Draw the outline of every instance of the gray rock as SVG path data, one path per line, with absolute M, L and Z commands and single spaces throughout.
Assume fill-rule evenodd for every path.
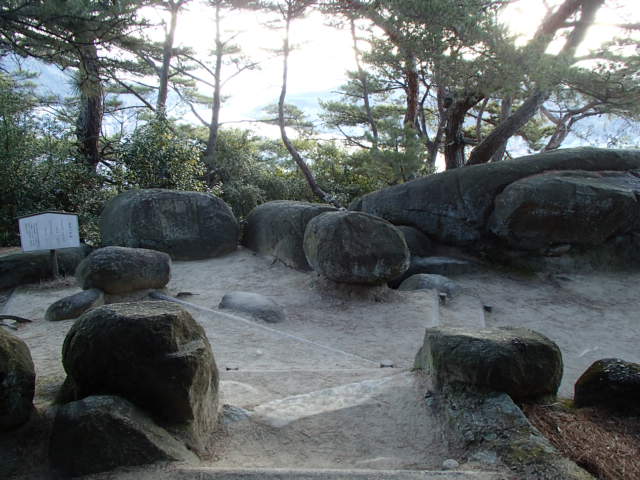
M 440 414 L 446 440 L 452 450 L 465 452 L 470 461 L 484 463 L 494 466 L 501 463 L 507 466 L 516 479 L 561 480 L 595 480 L 592 476 L 559 453 L 541 433 L 531 425 L 522 411 L 506 393 L 492 392 L 480 392 L 475 388 L 458 385 L 451 385 L 444 388 L 437 398 L 436 411 Z
M 104 305 L 104 293 L 98 289 L 88 289 L 70 296 L 65 297 L 51 304 L 46 311 L 45 316 L 45 320 L 52 321 L 56 321 L 77 318 L 89 309 Z
M 271 299 L 259 294 L 247 292 L 231 292 L 224 295 L 219 305 L 219 309 L 229 310 L 269 323 L 276 323 L 284 321 L 286 318 L 284 308 Z
M 618 359 L 602 359 L 593 363 L 581 376 L 577 381 L 574 388 L 574 402 L 577 407 L 583 407 L 592 406 L 605 408 L 627 414 L 640 415 L 640 364 L 625 361 Z
M 439 386 L 455 383 L 459 383 L 506 393 L 516 400 L 537 399 L 556 395 L 562 376 L 563 366 L 561 353 L 557 345 L 543 335 L 525 328 L 490 328 L 477 330 L 449 327 L 427 328 L 422 346 L 416 357 L 415 364 L 416 368 L 424 369 L 432 375 Z
M 382 284 L 401 275 L 409 267 L 409 252 L 402 234 L 390 223 L 378 217 L 358 212 L 339 211 L 321 214 L 310 221 L 307 227 L 304 238 L 304 249 L 308 262 L 316 272 L 333 281 L 343 283 L 374 285 Z
M 76 271 L 76 278 L 83 289 L 98 288 L 109 294 L 121 294 L 143 289 L 162 288 L 168 283 L 170 278 L 171 262 L 169 255 L 157 251 L 139 248 L 113 247 L 100 248 L 93 252 L 79 265 Z
M 112 470 L 119 467 L 141 465 L 161 461 L 196 461 L 196 457 L 186 447 L 157 425 L 143 412 L 125 399 L 115 396 L 92 396 L 61 406 L 57 411 L 52 430 L 49 449 L 49 456 L 53 470 L 66 478 Z
M 490 230 L 516 249 L 545 249 L 560 244 L 596 246 L 602 244 L 609 238 L 615 235 L 628 233 L 640 227 L 640 204 L 635 196 L 640 195 L 640 178 L 628 172 L 592 172 L 567 171 L 547 173 L 525 178 L 509 185 L 495 200 L 495 208 L 488 222 Z
M 443 462 L 442 466 L 443 470 L 452 470 L 457 468 L 461 465 L 456 460 L 452 459 L 448 459 Z
M 635 170 L 640 168 L 640 150 L 615 150 L 592 148 L 561 149 L 561 150 L 523 157 L 513 160 L 455 169 L 418 179 L 368 194 L 355 201 L 350 208 L 382 217 L 397 225 L 413 225 L 431 238 L 441 243 L 460 246 L 477 247 L 490 236 L 485 224 L 494 207 L 494 200 L 507 186 L 520 179 L 552 170 L 617 171 Z
M 422 257 L 412 256 L 410 262 L 409 268 L 403 274 L 389 282 L 389 286 L 393 288 L 398 288 L 401 283 L 411 276 L 418 274 L 432 274 L 444 276 L 452 276 L 478 272 L 482 269 L 481 265 L 472 261 L 449 257 Z
M 336 211 L 336 208 L 326 204 L 318 204 L 283 200 L 265 203 L 253 209 L 248 216 L 243 238 L 243 244 L 248 248 L 259 253 L 275 257 L 290 267 L 305 271 L 311 270 L 304 253 L 303 244 L 304 233 L 308 223 L 311 219 L 322 213 Z
M 224 404 L 222 410 L 222 423 L 226 425 L 233 423 L 240 422 L 249 419 L 251 416 L 251 412 L 243 408 L 231 405 Z
M 210 345 L 203 328 L 197 324 L 188 312 L 174 303 L 162 301 L 112 304 L 93 309 L 80 317 L 69 330 L 62 348 L 62 362 L 77 399 L 92 395 L 104 394 L 121 396 L 149 413 L 164 427 L 181 436 L 195 452 L 204 452 L 217 418 L 218 388 L 218 372 Z
M 0 289 L 9 288 L 25 284 L 37 282 L 53 278 L 53 274 L 49 251 L 39 251 L 35 252 L 17 253 L 0 256 Z M 77 267 L 84 258 L 91 252 L 91 248 L 87 246 L 82 246 L 75 248 L 70 248 L 57 250 L 59 270 L 61 275 L 73 275 Z
M 404 280 L 398 288 L 399 290 L 409 291 L 427 289 L 433 289 L 446 294 L 451 297 L 458 293 L 461 288 L 457 283 L 446 277 L 440 275 L 430 274 L 416 274 Z
M 423 257 L 431 255 L 433 250 L 433 246 L 431 241 L 428 236 L 423 233 L 419 230 L 413 227 L 403 225 L 399 225 L 395 227 L 402 232 L 410 252 L 412 256 Z
M 239 225 L 229 206 L 222 199 L 207 193 L 178 191 L 157 189 L 127 191 L 110 200 L 105 207 L 100 218 L 100 225 L 104 246 L 110 245 L 158 250 L 167 253 L 174 259 L 199 259 L 219 256 L 234 251 L 237 247 L 239 236 Z
M 25 342 L 0 328 L 0 431 L 10 430 L 23 424 L 28 421 L 33 410 L 33 401 L 35 389 L 35 373 L 34 366 L 30 352 Z

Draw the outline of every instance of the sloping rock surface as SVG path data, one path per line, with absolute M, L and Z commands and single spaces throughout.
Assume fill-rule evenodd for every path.
M 594 246 L 602 244 L 609 238 L 640 229 L 640 172 L 602 172 L 566 171 L 544 173 L 519 180 L 509 185 L 495 200 L 495 207 L 488 224 L 491 231 L 517 248 L 540 249 L 556 244 L 590 245 Z
M 49 451 L 49 456 L 53 469 L 65 478 L 112 470 L 119 467 L 141 465 L 161 461 L 176 461 L 195 460 L 195 456 L 182 444 L 153 422 L 145 413 L 123 398 L 112 396 L 91 396 L 81 400 L 69 403 L 60 407 L 54 421 Z
M 100 226 L 104 246 L 117 246 L 152 249 L 168 253 L 173 259 L 201 259 L 219 256 L 236 250 L 239 238 L 239 225 L 229 206 L 221 199 L 211 194 L 198 192 L 190 192 L 156 189 L 126 191 L 110 200 L 105 207 L 100 218 Z
M 640 150 L 617 150 L 590 148 L 577 148 L 561 150 L 523 157 L 514 160 L 461 168 L 422 178 L 365 195 L 353 203 L 350 208 L 382 217 L 397 225 L 411 225 L 441 243 L 460 246 L 475 246 L 491 237 L 487 224 L 494 208 L 494 200 L 510 185 L 522 179 L 550 171 L 586 171 L 590 172 L 607 171 L 622 172 L 640 170 Z

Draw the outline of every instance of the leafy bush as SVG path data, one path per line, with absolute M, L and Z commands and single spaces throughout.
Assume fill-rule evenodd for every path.
M 113 171 L 113 177 L 119 190 L 134 188 L 161 188 L 192 191 L 206 191 L 207 187 L 202 179 L 206 169 L 200 160 L 202 152 L 197 141 L 180 133 L 172 122 L 164 117 L 152 119 L 146 124 L 138 128 L 117 147 L 116 162 Z

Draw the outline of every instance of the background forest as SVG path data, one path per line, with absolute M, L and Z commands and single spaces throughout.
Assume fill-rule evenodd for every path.
M 212 192 L 225 200 L 241 220 L 259 203 L 276 199 L 323 201 L 345 206 L 359 195 L 437 171 L 502 160 L 524 153 L 555 150 L 568 142 L 615 147 L 637 147 L 638 140 L 627 133 L 636 130 L 640 105 L 640 9 L 634 0 L 553 0 L 534 2 L 544 12 L 535 26 L 527 15 L 514 17 L 509 10 L 530 0 L 234 0 L 1 0 L 0 5 L 0 245 L 19 244 L 16 217 L 42 210 L 62 210 L 79 213 L 84 241 L 99 243 L 96 221 L 105 201 L 125 189 L 158 187 Z M 345 85 L 319 102 L 323 112 L 315 119 L 297 105 L 286 102 L 296 40 L 291 27 L 309 15 L 321 16 L 324 28 L 345 31 L 353 61 Z M 244 75 L 276 62 L 282 79 L 279 98 L 266 98 L 259 118 L 233 124 L 220 121 L 230 87 Z M 257 16 L 278 35 L 280 48 L 253 59 L 243 51 L 240 33 L 229 20 L 243 14 Z M 186 11 L 211 15 L 210 28 L 202 42 L 211 45 L 207 56 L 176 42 L 176 31 Z M 29 66 L 47 64 L 68 73 L 72 87 L 67 95 L 44 95 L 39 77 Z M 617 128 L 605 138 L 593 134 L 604 122 Z M 278 136 L 270 135 L 259 125 L 272 125 Z M 607 35 L 595 41 L 595 26 Z M 518 33 L 526 25 L 529 35 Z

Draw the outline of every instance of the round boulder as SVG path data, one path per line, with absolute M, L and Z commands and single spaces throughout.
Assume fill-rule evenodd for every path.
M 35 373 L 34 366 L 30 352 L 26 344 L 20 339 L 0 328 L 0 431 L 6 431 L 24 424 L 30 418 L 33 408 L 33 401 L 35 389 Z
M 574 388 L 574 402 L 577 407 L 595 406 L 606 408 L 624 413 L 629 413 L 640 416 L 640 364 L 628 362 L 618 359 L 602 359 L 593 363 L 581 376 L 577 381 Z
M 207 193 L 178 191 L 159 189 L 147 189 L 145 190 L 130 190 L 115 197 L 107 203 L 100 217 L 100 227 L 104 246 L 110 245 L 158 250 L 167 253 L 174 259 L 200 259 L 218 256 L 236 250 L 239 237 L 239 225 L 229 206 L 222 199 Z
M 325 212 L 336 211 L 336 208 L 326 204 L 319 204 L 293 201 L 279 200 L 264 203 L 252 210 L 248 216 L 243 238 L 243 243 L 247 248 L 262 254 L 274 256 L 288 266 L 303 271 L 311 270 L 304 253 L 303 246 L 303 240 L 306 227 L 311 219 Z
M 515 400 L 537 399 L 556 395 L 562 377 L 563 365 L 561 353 L 557 345 L 546 337 L 529 329 L 521 328 L 491 328 L 476 330 L 448 327 L 427 328 L 422 346 L 416 357 L 415 366 L 430 373 L 440 386 L 452 383 L 460 383 L 507 393 Z
M 149 413 L 164 426 L 177 429 L 197 452 L 204 448 L 217 418 L 218 388 L 218 373 L 211 348 L 203 328 L 197 324 L 188 312 L 175 304 L 162 301 L 110 304 L 88 311 L 76 321 L 67 334 L 62 348 L 62 362 L 78 398 L 94 395 L 115 395 L 123 397 Z
M 229 293 L 224 295 L 219 305 L 220 309 L 233 311 L 268 323 L 277 323 L 285 320 L 286 316 L 283 307 L 278 304 L 273 300 L 269 298 L 259 294 L 248 292 L 242 292 L 238 291 Z
M 390 223 L 380 218 L 360 212 L 339 211 L 325 213 L 313 218 L 307 226 L 304 238 L 304 249 L 307 260 L 314 270 L 323 276 L 335 282 L 357 284 L 378 285 L 400 276 L 409 266 L 410 255 L 402 233 Z
M 98 289 L 89 289 L 63 298 L 55 302 L 49 306 L 45 314 L 45 320 L 52 321 L 57 321 L 76 318 L 88 310 L 100 306 L 104 304 L 104 293 Z
M 96 288 L 110 294 L 120 294 L 145 289 L 154 289 L 163 288 L 170 280 L 171 260 L 169 255 L 157 251 L 139 248 L 113 247 L 104 247 L 93 252 L 81 262 L 76 271 L 76 278 L 83 289 Z

